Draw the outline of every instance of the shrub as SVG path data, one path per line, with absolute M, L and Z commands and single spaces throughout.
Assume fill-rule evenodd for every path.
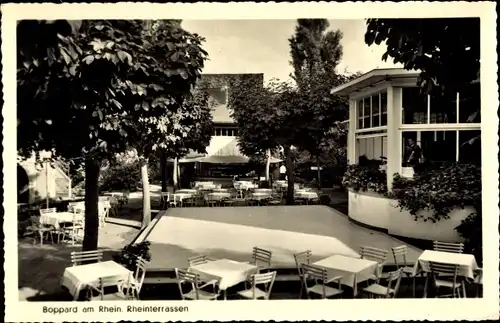
M 465 252 L 468 253 L 473 254 L 481 267 L 482 260 L 482 221 L 480 212 L 475 212 L 477 213 L 473 213 L 463 220 L 460 225 L 455 228 L 461 237 L 464 238 Z
M 114 261 L 121 264 L 128 269 L 133 272 L 135 272 L 137 266 L 136 262 L 139 257 L 146 261 L 151 261 L 151 254 L 149 249 L 150 245 L 150 241 L 145 241 L 135 244 L 130 244 L 124 247 L 119 253 L 114 255 L 113 258 Z
M 402 209 L 408 210 L 416 219 L 423 216 L 419 214 L 419 210 L 428 210 L 432 211 L 432 216 L 422 219 L 425 221 L 429 220 L 435 222 L 439 221 L 442 218 L 449 218 L 449 214 L 455 207 L 476 206 L 481 204 L 481 170 L 478 166 L 470 164 L 461 164 L 455 163 L 448 165 L 443 165 L 433 169 L 429 169 L 425 172 L 415 174 L 414 178 L 410 180 L 402 178 L 398 175 L 394 175 L 394 185 L 392 195 L 398 202 L 398 206 Z
M 387 176 L 385 171 L 380 170 L 378 165 L 374 164 L 370 164 L 366 165 L 348 165 L 342 181 L 342 185 L 347 188 L 351 189 L 357 192 L 371 190 L 378 193 L 383 194 L 387 194 Z
M 140 165 L 139 161 L 125 164 L 115 164 L 111 165 L 101 173 L 100 190 L 105 191 L 110 191 L 114 190 L 121 191 L 123 190 L 128 191 L 136 191 L 140 183 L 141 178 Z

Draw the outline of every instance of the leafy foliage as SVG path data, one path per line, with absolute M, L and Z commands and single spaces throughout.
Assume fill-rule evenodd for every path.
M 86 216 L 84 249 L 95 249 L 97 245 L 97 181 L 100 161 L 110 159 L 132 147 L 140 148 L 142 155 L 148 155 L 158 144 L 175 142 L 187 136 L 188 130 L 172 117 L 187 114 L 181 110 L 202 70 L 207 53 L 201 47 L 202 37 L 183 30 L 178 22 L 161 22 L 154 23 L 135 20 L 85 20 L 76 24 L 65 21 L 21 21 L 17 27 L 18 50 L 18 153 L 28 157 L 34 152 L 46 150 L 66 159 L 81 157 L 86 163 Z M 141 144 L 146 135 L 152 144 Z
M 342 181 L 342 185 L 347 188 L 351 189 L 356 192 L 361 191 L 367 191 L 369 190 L 378 193 L 383 194 L 387 194 L 387 176 L 386 172 L 379 169 L 378 165 L 374 164 L 365 165 L 351 164 L 353 165 L 348 165 Z
M 307 150 L 314 156 L 319 156 L 334 138 L 331 130 L 334 123 L 347 119 L 348 107 L 346 99 L 330 93 L 331 88 L 347 82 L 348 78 L 335 71 L 342 57 L 343 49 L 341 44 L 342 34 L 340 30 L 332 31 L 327 31 L 329 24 L 326 19 L 298 19 L 295 33 L 289 40 L 294 71 L 293 77 L 299 88 L 301 109 L 303 109 L 301 127 L 302 135 L 297 137 L 304 140 L 296 143 Z
M 385 61 L 389 56 L 393 58 L 394 63 L 403 63 L 405 70 L 422 70 L 417 83 L 425 92 L 430 92 L 436 89 L 442 92 L 456 92 L 478 78 L 480 67 L 480 18 L 436 18 L 420 19 L 368 19 L 365 37 L 365 42 L 369 45 L 375 44 L 379 45 L 385 42 L 387 49 L 381 58 Z
M 483 257 L 482 254 L 482 219 L 481 212 L 476 212 L 471 214 L 461 222 L 461 224 L 455 228 L 461 237 L 464 238 L 464 242 L 465 252 L 468 253 L 473 254 L 480 265 L 481 265 Z
M 140 256 L 145 261 L 151 261 L 150 245 L 150 241 L 142 241 L 144 242 L 134 244 L 130 244 L 124 247 L 119 253 L 114 255 L 113 258 L 114 261 L 121 264 L 128 269 L 133 272 L 135 272 L 137 265 L 137 260 Z
M 398 206 L 402 209 L 406 209 L 417 219 L 423 216 L 419 211 L 422 210 L 431 210 L 433 215 L 422 220 L 436 222 L 442 219 L 449 218 L 449 214 L 454 208 L 459 207 L 472 206 L 476 208 L 481 205 L 481 167 L 471 164 L 464 164 L 454 163 L 454 164 L 441 166 L 434 169 L 430 169 L 425 172 L 415 174 L 414 178 L 410 180 L 402 178 L 398 175 L 395 176 L 393 195 L 398 201 Z
M 137 160 L 131 163 L 113 163 L 102 171 L 100 177 L 100 191 L 137 191 L 139 185 L 141 180 L 140 165 L 140 161 Z M 147 167 L 151 177 L 153 177 L 154 168 Z

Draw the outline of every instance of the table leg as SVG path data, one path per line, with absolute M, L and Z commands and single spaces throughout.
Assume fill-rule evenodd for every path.
M 224 300 L 227 300 L 227 290 L 224 290 L 223 292 Z
M 353 298 L 356 298 L 357 296 L 357 277 L 358 276 L 354 275 L 353 282 Z
M 427 273 L 425 281 L 424 290 L 423 298 L 426 298 L 427 297 L 428 287 L 429 277 L 429 273 Z

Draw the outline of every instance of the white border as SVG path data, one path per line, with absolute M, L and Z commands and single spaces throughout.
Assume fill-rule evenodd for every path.
M 141 321 L 190 320 L 390 320 L 416 319 L 439 320 L 469 319 L 498 319 L 498 240 L 498 142 L 497 131 L 498 121 L 496 112 L 498 107 L 496 50 L 496 22 L 495 4 L 491 2 L 468 2 L 342 3 L 244 3 L 214 4 L 206 3 L 184 4 L 158 4 L 136 3 L 104 4 L 14 4 L 2 5 L 2 38 L 4 101 L 4 156 L 4 207 L 6 216 L 4 220 L 5 244 L 5 290 L 6 300 L 5 321 L 104 321 L 133 320 Z M 50 305 L 83 307 L 100 305 L 85 303 L 32 303 L 18 301 L 17 275 L 16 198 L 15 191 L 12 187 L 16 181 L 16 112 L 15 21 L 19 19 L 112 19 L 163 19 L 167 18 L 196 19 L 290 19 L 303 18 L 360 19 L 368 17 L 400 18 L 405 17 L 432 17 L 481 16 L 481 83 L 483 103 L 489 105 L 482 117 L 483 203 L 484 217 L 483 224 L 484 238 L 484 267 L 484 299 L 428 299 L 305 301 L 296 300 L 268 301 L 190 302 L 141 302 L 142 305 L 189 306 L 189 313 L 119 313 L 109 314 L 99 313 L 51 315 L 42 313 L 42 307 Z

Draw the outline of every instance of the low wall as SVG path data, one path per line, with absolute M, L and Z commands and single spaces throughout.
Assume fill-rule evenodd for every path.
M 407 211 L 399 208 L 396 200 L 386 198 L 372 192 L 359 192 L 349 191 L 348 195 L 349 201 L 349 218 L 359 223 L 378 229 L 380 229 L 392 235 L 414 239 L 429 240 L 435 240 L 453 242 L 462 240 L 455 229 L 473 210 L 470 206 L 463 209 L 458 208 L 451 212 L 449 219 L 443 219 L 437 222 L 419 220 L 415 221 L 413 216 Z M 430 215 L 430 211 L 421 211 L 424 216 Z

